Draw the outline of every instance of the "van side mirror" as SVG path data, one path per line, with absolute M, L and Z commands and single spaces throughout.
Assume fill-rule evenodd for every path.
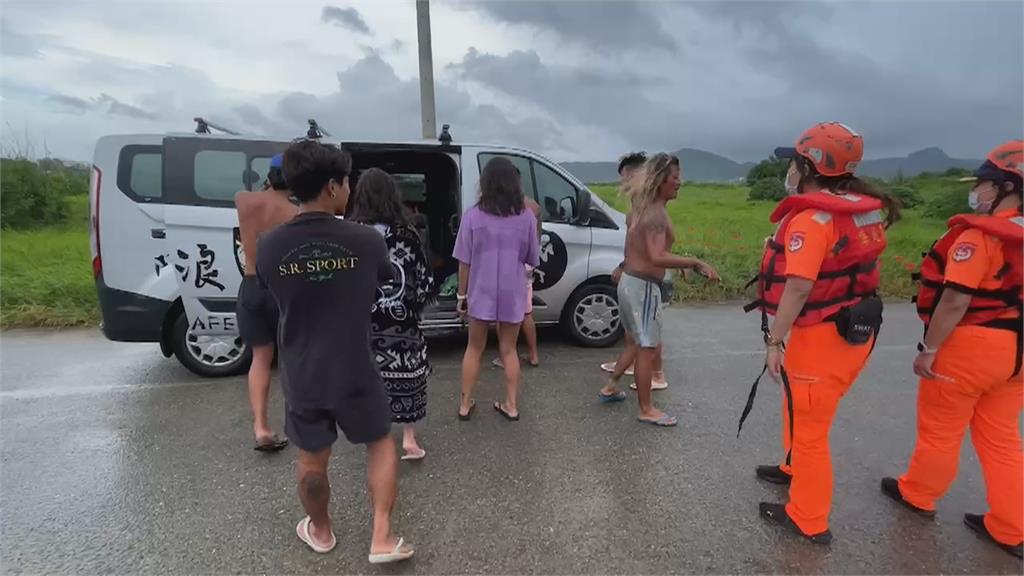
M 583 226 L 589 225 L 591 217 L 592 199 L 590 192 L 584 189 L 577 191 L 577 196 L 573 222 L 574 225 Z

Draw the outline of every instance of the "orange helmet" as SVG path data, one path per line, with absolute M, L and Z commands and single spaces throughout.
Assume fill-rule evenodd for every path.
M 848 127 L 838 122 L 818 123 L 798 136 L 795 147 L 784 147 L 776 148 L 775 153 L 776 158 L 794 158 L 798 156 L 805 158 L 812 163 L 818 173 L 824 176 L 840 176 L 853 173 L 863 156 L 863 138 Z
M 987 161 L 1003 171 L 1009 172 L 1024 178 L 1024 140 L 1012 140 L 998 146 L 988 153 L 987 157 Z

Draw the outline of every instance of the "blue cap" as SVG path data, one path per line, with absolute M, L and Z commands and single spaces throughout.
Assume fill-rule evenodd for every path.
M 283 158 L 283 154 L 280 153 L 275 155 L 271 159 L 270 164 L 270 168 L 282 168 Z

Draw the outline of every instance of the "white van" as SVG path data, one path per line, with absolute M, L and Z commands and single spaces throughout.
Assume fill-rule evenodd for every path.
M 158 342 L 165 357 L 172 355 L 196 374 L 213 377 L 238 374 L 247 370 L 251 355 L 238 337 L 234 309 L 244 264 L 233 197 L 239 189 L 260 189 L 273 155 L 283 151 L 289 143 L 249 137 L 185 133 L 172 135 L 123 135 L 103 137 L 97 142 L 90 190 L 92 257 L 104 333 L 111 341 Z M 534 315 L 539 325 L 561 324 L 578 344 L 600 348 L 615 343 L 621 334 L 618 302 L 610 274 L 623 257 L 626 220 L 559 165 L 527 150 L 507 147 L 458 145 L 447 139 L 437 142 L 399 143 L 344 142 L 340 145 L 353 156 L 353 189 L 360 171 L 378 166 L 395 176 L 408 206 L 417 217 L 441 292 L 437 302 L 423 312 L 422 327 L 429 332 L 463 328 L 455 311 L 454 280 L 458 263 L 451 257 L 461 215 L 476 202 L 480 169 L 492 156 L 508 156 L 523 173 L 523 190 L 541 205 L 543 225 L 541 263 L 534 281 Z

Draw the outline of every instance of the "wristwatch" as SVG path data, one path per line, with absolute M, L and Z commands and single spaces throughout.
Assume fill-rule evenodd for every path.
M 770 333 L 764 333 L 764 342 L 766 346 L 773 347 L 780 347 L 783 343 L 783 339 L 776 339 L 772 337 Z
M 937 348 L 934 349 L 928 348 L 926 344 L 922 341 L 917 344 L 917 350 L 921 353 L 932 355 L 937 354 L 938 350 Z

